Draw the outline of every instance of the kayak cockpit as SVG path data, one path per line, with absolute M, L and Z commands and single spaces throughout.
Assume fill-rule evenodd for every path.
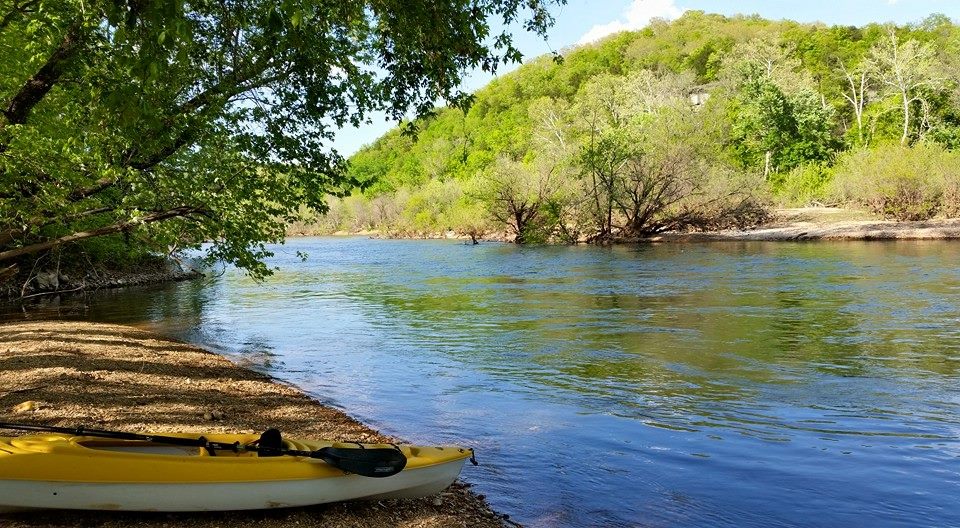
M 81 447 L 98 451 L 151 455 L 159 455 L 189 457 L 202 457 L 211 456 L 211 451 L 207 447 L 191 446 L 183 446 L 141 441 L 132 441 L 93 439 L 84 439 L 73 443 Z M 214 449 L 212 455 L 219 457 L 248 458 L 257 458 L 259 453 L 252 451 L 221 449 Z M 291 448 L 285 444 L 283 448 Z

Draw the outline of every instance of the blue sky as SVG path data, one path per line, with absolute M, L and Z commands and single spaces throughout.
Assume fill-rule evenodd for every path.
M 771 19 L 789 19 L 805 22 L 820 21 L 831 24 L 862 25 L 871 22 L 916 22 L 933 13 L 942 13 L 960 21 L 960 0 L 666 0 L 568 0 L 567 4 L 554 9 L 556 24 L 550 31 L 547 41 L 518 29 L 515 33 L 515 42 L 526 57 L 533 57 L 605 35 L 618 30 L 635 29 L 645 26 L 652 17 L 675 18 L 688 9 L 725 14 L 758 14 Z M 342 154 L 348 156 L 365 144 L 371 142 L 395 125 L 378 115 L 372 123 L 358 129 L 349 128 L 339 131 L 334 147 Z M 491 76 L 478 72 L 468 75 L 463 87 L 472 92 L 490 81 Z M 506 73 L 517 66 L 502 68 L 499 74 Z

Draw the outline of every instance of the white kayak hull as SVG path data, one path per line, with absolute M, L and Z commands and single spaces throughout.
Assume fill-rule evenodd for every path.
M 437 494 L 454 482 L 462 468 L 464 459 L 441 464 L 408 470 L 387 478 L 370 478 L 356 475 L 308 480 L 215 483 L 137 483 L 131 484 L 109 483 L 51 482 L 16 480 L 0 480 L 0 511 L 12 511 L 28 509 L 114 510 L 119 511 L 221 511 L 263 509 L 304 506 L 358 499 L 415 498 Z

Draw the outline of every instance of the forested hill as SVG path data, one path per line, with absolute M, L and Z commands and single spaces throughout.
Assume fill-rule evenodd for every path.
M 955 214 L 960 167 L 952 151 L 960 139 L 960 100 L 958 96 L 960 29 L 944 16 L 934 15 L 914 25 L 853 27 L 766 20 L 755 16 L 728 17 L 693 11 L 672 22 L 656 21 L 641 31 L 616 34 L 600 42 L 563 51 L 561 62 L 549 56 L 536 58 L 478 91 L 468 112 L 446 107 L 419 124 L 416 139 L 396 128 L 350 158 L 351 174 L 369 186 L 333 204 L 324 224 L 331 230 L 379 229 L 403 236 L 451 230 L 477 235 L 507 231 L 520 240 L 607 240 L 636 237 L 668 229 L 704 229 L 760 222 L 772 203 L 844 202 L 903 220 Z

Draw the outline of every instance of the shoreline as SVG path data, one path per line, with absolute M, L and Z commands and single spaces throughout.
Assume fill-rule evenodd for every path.
M 788 242 L 805 241 L 943 240 L 960 239 L 960 219 L 937 219 L 922 221 L 904 221 L 884 220 L 862 212 L 830 207 L 808 207 L 791 209 L 780 209 L 775 212 L 773 220 L 763 225 L 746 229 L 732 229 L 698 232 L 666 232 L 646 237 L 614 240 L 611 244 L 662 243 L 676 242 L 680 243 L 746 241 Z M 366 236 L 370 238 L 405 240 L 458 240 L 469 242 L 471 237 L 458 235 L 452 231 L 411 236 L 394 236 L 376 231 L 341 232 L 322 234 L 289 234 L 288 238 L 304 238 L 314 236 L 346 237 L 351 236 Z M 513 243 L 502 232 L 479 238 L 480 242 L 496 242 Z
M 295 387 L 239 365 L 222 355 L 130 326 L 84 322 L 45 321 L 0 324 L 0 398 L 0 419 L 60 426 L 84 426 L 138 432 L 220 432 L 253 433 L 275 426 L 291 437 L 318 438 L 372 442 L 397 441 L 324 404 Z M 159 528 L 164 526 L 278 528 L 304 526 L 389 528 L 394 527 L 424 528 L 456 526 L 490 528 L 506 527 L 508 517 L 493 512 L 480 495 L 473 494 L 460 479 L 438 496 L 407 500 L 357 501 L 287 509 L 199 513 L 157 513 L 46 511 L 0 514 L 0 524 L 8 528 L 63 528 L 81 526 L 92 528 Z
M 871 241 L 894 240 L 947 240 L 960 239 L 960 219 L 905 222 L 878 220 L 862 220 L 823 224 L 811 222 L 793 222 L 779 225 L 775 224 L 746 230 L 724 230 L 712 232 L 666 233 L 641 239 L 642 242 L 701 242 L 746 241 L 790 242 L 801 241 Z
M 149 285 L 170 282 L 178 282 L 203 278 L 205 274 L 192 268 L 184 270 L 178 268 L 171 262 L 164 261 L 125 270 L 88 269 L 81 271 L 76 270 L 65 272 L 56 269 L 42 270 L 33 274 L 25 283 L 21 279 L 12 279 L 0 284 L 0 302 L 14 303 L 20 301 L 58 295 L 92 292 L 100 290 Z

